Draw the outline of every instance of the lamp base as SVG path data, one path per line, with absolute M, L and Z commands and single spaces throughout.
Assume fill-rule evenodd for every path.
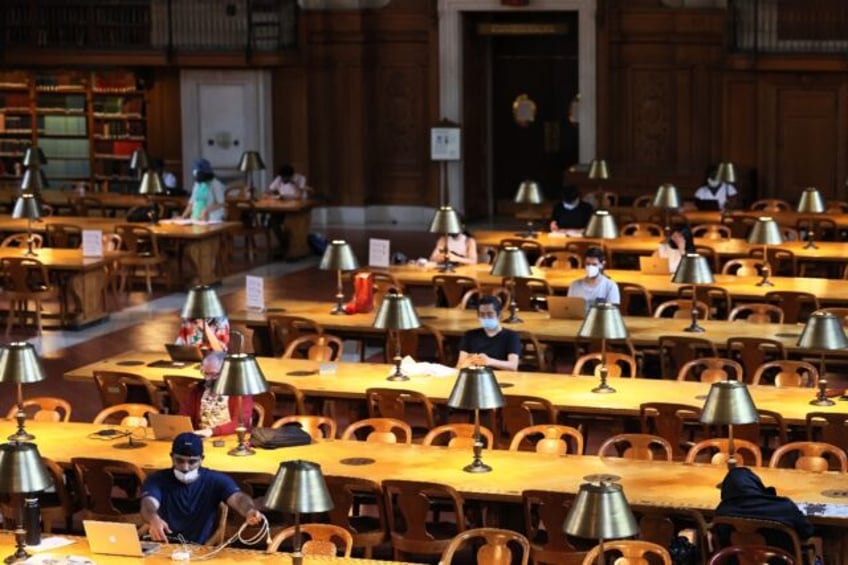
M 411 379 L 406 375 L 402 373 L 395 373 L 391 375 L 386 379 L 386 380 L 394 382 L 407 381 Z
M 455 272 L 455 268 L 454 264 L 450 262 L 445 262 L 447 263 L 443 263 L 436 269 L 440 272 L 446 273 L 451 272 Z
M 523 323 L 523 319 L 514 314 L 511 314 L 507 319 L 503 320 L 503 323 Z
M 8 556 L 4 559 L 4 563 L 10 564 L 24 561 L 30 557 L 31 555 L 25 551 L 25 547 L 26 531 L 19 526 L 14 530 L 14 534 L 16 546 L 16 550 L 14 554 Z
M 696 324 L 691 324 L 691 325 L 687 327 L 682 331 L 696 333 L 701 333 L 705 332 L 705 328 Z
M 766 286 L 770 287 L 774 286 L 774 283 L 766 279 L 765 279 L 755 283 L 755 286 Z
M 250 456 L 255 454 L 255 450 L 244 443 L 239 443 L 236 447 L 229 450 L 226 454 L 233 456 Z
M 810 405 L 817 406 L 832 406 L 836 404 L 834 401 L 828 398 L 817 398 L 809 402 Z
M 484 473 L 492 471 L 492 467 L 484 463 L 480 459 L 475 459 L 472 463 L 464 467 L 463 466 L 463 471 L 471 473 Z
M 613 393 L 618 392 L 614 388 L 610 386 L 605 382 L 594 388 L 593 388 L 591 392 L 596 393 L 603 393 L 601 394 L 609 393 Z
M 135 441 L 122 442 L 124 443 L 115 444 L 113 447 L 117 449 L 134 449 L 146 447 L 147 444 L 145 442 Z
M 341 294 L 336 294 L 336 303 L 333 309 L 331 310 L 330 314 L 335 315 L 341 315 L 346 314 L 344 307 L 344 296 Z
M 21 429 L 14 434 L 8 436 L 7 439 L 14 442 L 21 442 L 30 441 L 35 439 L 35 436 Z

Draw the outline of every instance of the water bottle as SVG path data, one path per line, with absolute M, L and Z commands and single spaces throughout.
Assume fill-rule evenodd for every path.
M 26 531 L 26 545 L 31 546 L 38 546 L 41 542 L 41 533 L 40 510 L 37 496 L 27 497 L 24 500 L 23 526 Z

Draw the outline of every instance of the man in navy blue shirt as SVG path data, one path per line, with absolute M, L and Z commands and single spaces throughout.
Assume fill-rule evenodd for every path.
M 478 303 L 478 317 L 481 328 L 467 331 L 460 342 L 460 349 L 457 367 L 461 368 L 473 365 L 491 367 L 489 368 L 515 371 L 518 367 L 521 350 L 520 336 L 515 331 L 501 327 L 499 320 L 502 308 L 500 300 L 493 296 L 483 296 Z
M 144 482 L 141 505 L 141 514 L 148 524 L 151 539 L 164 542 L 169 534 L 180 535 L 187 541 L 203 544 L 214 531 L 219 502 L 223 502 L 246 518 L 247 524 L 256 525 L 266 519 L 256 508 L 251 498 L 241 491 L 233 479 L 226 474 L 201 467 L 203 456 L 203 439 L 192 433 L 181 433 L 173 441 L 171 456 L 173 465 L 171 469 L 161 470 L 149 475 Z

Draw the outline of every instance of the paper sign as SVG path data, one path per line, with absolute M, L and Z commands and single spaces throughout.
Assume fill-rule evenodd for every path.
M 456 127 L 433 127 L 431 130 L 431 160 L 457 161 L 460 160 L 460 128 Z
M 264 311 L 265 307 L 264 292 L 264 279 L 261 277 L 248 275 L 246 278 L 246 307 L 249 309 Z
M 82 230 L 82 239 L 83 257 L 103 257 L 103 232 L 100 230 Z
M 388 267 L 390 260 L 390 240 L 373 238 L 369 238 L 369 266 L 380 267 Z

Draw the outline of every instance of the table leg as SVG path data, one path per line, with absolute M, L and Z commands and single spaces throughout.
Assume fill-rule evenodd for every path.
M 311 224 L 311 209 L 303 209 L 305 210 L 287 212 L 284 221 L 284 226 L 289 233 L 288 250 L 286 259 L 290 260 L 302 258 L 308 256 L 311 252 L 307 240 Z
M 83 326 L 108 317 L 108 312 L 105 306 L 105 294 L 108 282 L 106 270 L 101 268 L 80 272 L 75 272 L 68 277 L 67 284 L 61 292 L 65 292 L 68 306 L 67 318 L 63 321 L 64 325 L 75 327 Z

